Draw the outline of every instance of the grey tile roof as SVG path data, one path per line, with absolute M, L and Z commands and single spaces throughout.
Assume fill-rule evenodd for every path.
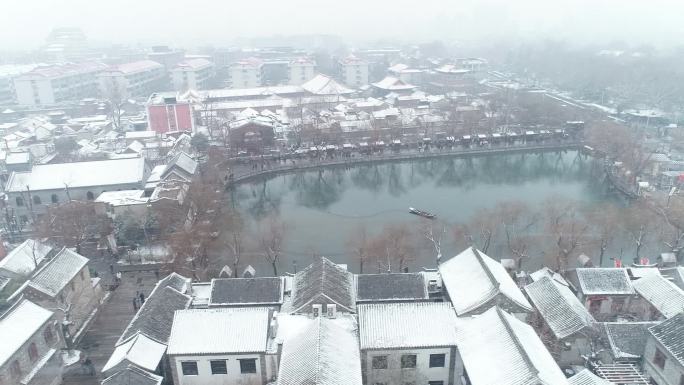
M 617 359 L 639 359 L 643 354 L 646 341 L 649 334 L 648 328 L 657 324 L 654 322 L 624 322 L 622 323 L 612 322 L 603 324 L 607 339 L 614 356 Z
M 526 286 L 525 289 L 530 299 L 544 320 L 555 336 L 559 339 L 565 338 L 592 326 L 595 322 L 592 316 L 570 290 L 569 288 L 558 283 L 547 276 L 545 276 L 536 281 Z
M 163 377 L 153 374 L 131 366 L 112 375 L 102 381 L 101 385 L 161 385 Z
M 63 290 L 69 282 L 73 280 L 76 276 L 90 260 L 69 249 L 64 248 L 34 274 L 29 283 L 29 286 L 46 294 L 53 297 Z
M 634 289 L 632 285 L 626 269 L 622 268 L 577 268 L 576 273 L 580 291 L 585 295 L 629 295 L 634 294 Z
M 570 385 L 611 385 L 613 384 L 604 379 L 597 376 L 587 369 L 584 369 L 578 373 L 568 379 Z
M 292 308 L 293 312 L 309 312 L 308 307 L 315 303 L 332 303 L 337 304 L 339 310 L 354 311 L 355 304 L 354 293 L 353 274 L 325 258 L 321 257 L 316 259 L 313 263 L 306 268 L 295 275 L 292 296 Z
M 283 291 L 282 278 L 278 277 L 262 277 L 258 278 L 235 278 L 213 279 L 211 283 L 210 306 L 223 305 L 271 304 L 278 304 L 283 302 Z
M 680 314 L 649 328 L 650 333 L 679 361 L 680 365 L 684 365 L 684 313 L 680 313 Z
M 191 280 L 174 272 L 173 272 L 161 280 L 157 283 L 157 287 L 170 287 L 176 290 L 181 293 L 185 294 L 187 290 L 191 283 Z
M 684 291 L 668 280 L 660 275 L 651 275 L 634 281 L 633 285 L 639 295 L 640 295 L 653 306 L 663 315 L 667 318 L 672 317 L 684 311 Z
M 420 273 L 405 273 L 401 274 L 361 274 L 356 276 L 357 286 L 357 302 L 368 301 L 418 300 L 428 298 L 424 275 Z

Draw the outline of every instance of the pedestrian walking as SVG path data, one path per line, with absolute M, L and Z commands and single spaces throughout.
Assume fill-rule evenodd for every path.
M 143 303 L 144 305 L 145 299 L 145 297 L 143 293 L 141 291 L 139 294 L 140 303 L 141 307 Z
M 138 297 L 134 297 L 133 299 L 133 303 L 134 313 L 137 313 L 138 309 Z

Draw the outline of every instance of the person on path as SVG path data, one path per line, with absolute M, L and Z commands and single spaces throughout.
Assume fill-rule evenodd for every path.
M 140 292 L 139 295 L 140 303 L 141 307 L 143 303 L 144 305 L 145 299 L 145 297 L 143 292 Z
M 135 297 L 133 299 L 133 304 L 134 312 L 137 313 L 138 309 L 138 299 L 139 298 Z

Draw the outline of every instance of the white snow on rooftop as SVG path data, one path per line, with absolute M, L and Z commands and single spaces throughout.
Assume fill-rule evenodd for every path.
M 0 360 L 0 366 L 3 366 L 33 335 L 37 333 L 44 324 L 49 320 L 53 313 L 28 300 L 23 300 L 6 311 L 0 319 Z
M 684 311 L 684 291 L 668 280 L 660 275 L 650 275 L 632 282 L 636 292 L 650 303 L 661 313 L 667 318 L 671 318 Z
M 576 272 L 580 288 L 584 295 L 630 295 L 635 293 L 626 269 L 622 268 L 577 268 Z
M 168 355 L 191 354 L 246 353 L 265 352 L 267 347 L 269 321 L 269 308 L 262 308 L 198 309 L 179 310 L 175 312 L 168 348 Z
M 7 256 L 0 260 L 0 270 L 5 270 L 17 274 L 28 274 L 33 272 L 41 262 L 45 259 L 52 249 L 52 247 L 35 240 L 28 239 L 9 252 Z
M 107 362 L 106 362 L 101 372 L 106 372 L 118 365 L 125 360 L 141 368 L 151 371 L 155 371 L 166 350 L 166 345 L 153 340 L 142 334 L 136 334 L 127 341 L 117 346 Z
M 578 373 L 568 379 L 570 385 L 612 385 L 612 383 L 594 374 L 588 369 L 584 369 Z
M 29 286 L 51 296 L 55 296 L 64 289 L 67 284 L 76 277 L 76 276 L 90 260 L 69 249 L 64 248 L 47 263 L 38 270 L 30 280 Z
M 348 94 L 354 91 L 350 89 L 337 82 L 332 78 L 322 74 L 318 74 L 313 78 L 300 86 L 305 90 L 313 94 L 320 95 L 333 95 Z

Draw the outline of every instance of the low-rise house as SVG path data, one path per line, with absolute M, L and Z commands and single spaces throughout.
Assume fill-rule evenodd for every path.
M 356 300 L 357 304 L 362 303 L 385 302 L 408 302 L 427 301 L 429 297 L 424 275 L 420 273 L 398 273 L 394 274 L 362 274 L 356 275 Z
M 459 318 L 457 343 L 464 370 L 456 373 L 468 379 L 466 383 L 476 385 L 500 385 L 543 384 L 564 385 L 568 384 L 567 379 L 532 327 L 499 308 L 495 307 L 478 316 Z
M 583 364 L 582 356 L 591 352 L 591 342 L 595 332 L 595 320 L 582 304 L 567 287 L 548 277 L 543 277 L 535 282 L 526 286 L 525 291 L 538 312 L 538 319 L 533 317 L 530 322 L 537 326 L 540 334 L 550 350 L 561 364 Z
M 602 324 L 609 355 L 603 355 L 602 362 L 631 362 L 637 364 L 641 361 L 649 332 L 648 328 L 657 324 L 653 322 L 611 322 Z
M 595 319 L 602 321 L 614 320 L 619 315 L 628 312 L 631 307 L 638 304 L 629 302 L 635 297 L 635 292 L 626 269 L 622 268 L 578 268 L 569 273 L 569 279 L 571 283 L 575 288 L 579 299 L 589 311 Z
M 465 250 L 456 256 L 439 265 L 439 272 L 450 300 L 459 317 L 478 314 L 482 313 L 492 307 L 498 306 L 514 314 L 522 315 L 530 313 L 533 309 L 521 291 L 503 266 L 498 262 L 473 247 Z
M 4 258 L 0 259 L 0 276 L 11 279 L 23 281 L 29 278 L 33 272 L 37 269 L 45 259 L 53 256 L 56 251 L 49 245 L 37 240 L 28 239 L 9 252 Z
M 35 385 L 55 385 L 61 383 L 62 378 L 61 359 L 58 352 L 63 346 L 61 335 L 53 312 L 47 310 L 28 300 L 20 299 L 7 309 L 0 316 L 0 384 Z
M 611 383 L 604 379 L 598 376 L 593 373 L 588 369 L 584 369 L 578 373 L 568 379 L 569 385 L 612 385 Z
M 160 366 L 166 350 L 167 346 L 150 338 L 143 334 L 137 333 L 127 341 L 117 346 L 107 362 L 102 369 L 102 373 L 106 375 L 124 371 L 130 367 L 143 370 L 149 373 L 161 373 L 162 368 Z
M 313 263 L 295 275 L 292 291 L 290 308 L 284 310 L 293 313 L 300 313 L 311 314 L 316 307 L 319 311 L 330 312 L 340 311 L 353 313 L 355 309 L 354 279 L 353 274 L 349 272 L 343 267 L 336 264 L 325 258 L 316 258 Z
M 163 377 L 133 367 L 129 367 L 121 371 L 119 371 L 103 380 L 101 384 L 104 385 L 161 385 L 163 380 Z
M 365 384 L 404 384 L 409 383 L 420 384 L 462 384 L 456 375 L 463 372 L 458 354 L 456 337 L 457 317 L 451 305 L 445 302 L 360 304 L 358 308 L 361 358 Z
M 660 385 L 679 385 L 684 383 L 684 313 L 681 313 L 659 324 L 649 328 L 650 335 L 648 337 L 646 344 L 643 362 L 644 372 L 650 379 L 654 383 Z
M 642 311 L 642 319 L 652 320 L 656 320 L 664 318 L 670 318 L 684 312 L 684 291 L 667 279 L 660 275 L 654 275 L 642 278 L 633 282 L 634 287 L 639 296 L 645 300 L 647 304 Z
M 235 307 L 258 306 L 271 307 L 279 309 L 284 299 L 284 289 L 283 278 L 279 277 L 257 277 L 253 278 L 232 278 L 212 279 L 208 307 Z
M 266 308 L 227 309 L 198 309 L 180 310 L 175 313 L 167 352 L 168 353 L 174 385 L 203 385 L 232 383 L 241 384 L 265 384 L 276 377 L 277 369 L 277 357 L 267 353 L 271 315 L 271 310 Z

